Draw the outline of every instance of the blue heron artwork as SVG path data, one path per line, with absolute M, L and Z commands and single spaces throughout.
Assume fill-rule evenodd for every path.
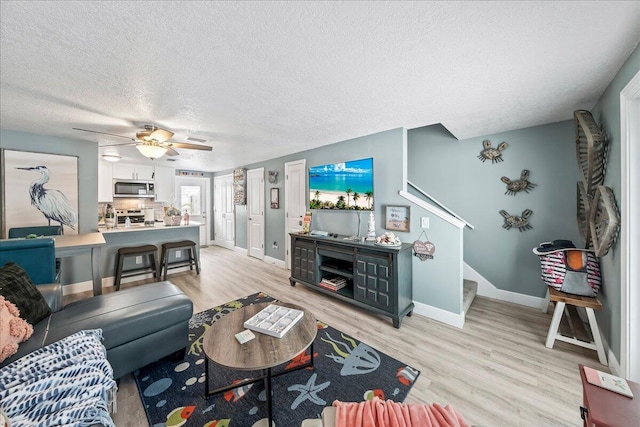
M 6 211 L 6 228 L 43 225 L 55 226 L 60 225 L 64 233 L 77 233 L 78 221 L 78 188 L 77 161 L 76 157 L 4 150 L 4 162 L 3 167 L 5 188 L 4 207 Z
M 77 212 L 72 207 L 67 197 L 60 191 L 56 189 L 47 189 L 43 186 L 49 182 L 51 173 L 47 167 L 42 165 L 33 167 L 19 167 L 18 169 L 38 172 L 41 174 L 40 178 L 32 182 L 29 188 L 29 193 L 32 205 L 36 207 L 44 216 L 47 220 L 50 227 L 52 221 L 57 222 L 62 226 L 67 226 L 74 229 L 77 223 Z

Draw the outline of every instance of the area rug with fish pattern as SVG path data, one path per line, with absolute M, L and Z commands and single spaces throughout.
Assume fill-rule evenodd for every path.
M 319 418 L 324 407 L 331 405 L 334 400 L 357 401 L 378 397 L 403 402 L 421 372 L 318 320 L 318 331 L 313 347 L 314 367 L 296 370 L 273 378 L 272 383 L 274 424 L 279 427 L 298 427 L 304 419 Z M 264 382 L 260 381 L 205 398 L 205 356 L 202 345 L 204 335 L 212 323 L 231 311 L 250 304 L 276 301 L 265 293 L 257 293 L 193 315 L 189 324 L 189 347 L 185 359 L 178 361 L 163 359 L 134 372 L 134 376 L 150 426 L 249 427 L 267 416 Z M 210 363 L 209 370 L 212 389 L 239 382 L 258 374 L 245 371 L 231 371 Z M 289 363 L 274 368 L 274 372 L 307 363 L 311 356 L 308 349 Z

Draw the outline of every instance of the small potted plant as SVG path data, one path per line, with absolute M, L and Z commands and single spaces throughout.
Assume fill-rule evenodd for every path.
M 116 224 L 116 215 L 112 205 L 108 204 L 106 208 L 104 216 L 106 228 L 110 229 L 115 228 Z

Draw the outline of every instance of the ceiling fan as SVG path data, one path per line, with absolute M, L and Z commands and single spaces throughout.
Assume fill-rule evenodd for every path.
M 174 136 L 174 132 L 151 125 L 145 125 L 143 129 L 138 131 L 135 138 L 126 136 L 92 130 L 77 128 L 72 128 L 75 130 L 112 136 L 131 140 L 132 142 L 117 144 L 109 144 L 110 146 L 117 145 L 131 145 L 135 144 L 136 148 L 144 155 L 152 160 L 160 157 L 165 154 L 169 156 L 175 156 L 180 154 L 174 148 L 193 149 L 207 151 L 212 151 L 212 147 L 204 145 L 182 142 L 168 141 Z

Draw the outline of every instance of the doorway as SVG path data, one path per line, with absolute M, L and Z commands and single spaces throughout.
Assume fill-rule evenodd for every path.
M 235 243 L 235 217 L 233 199 L 233 174 L 214 177 L 214 241 L 216 245 L 230 249 L 234 249 Z
M 207 219 L 208 205 L 209 198 L 207 196 L 210 192 L 210 179 L 205 177 L 186 177 L 178 176 L 176 179 L 176 192 L 180 210 L 184 213 L 185 210 L 189 212 L 189 222 L 200 223 L 199 232 L 199 243 L 201 247 L 208 246 L 210 233 L 210 225 Z
M 296 161 L 285 163 L 285 179 L 284 190 L 285 198 L 284 202 L 285 210 L 285 265 L 287 269 L 291 269 L 291 238 L 289 233 L 302 231 L 302 222 L 306 209 L 306 159 Z
M 247 227 L 248 255 L 263 260 L 265 255 L 264 244 L 264 195 L 265 191 L 264 180 L 264 168 L 249 170 L 247 174 Z
M 621 264 L 621 371 L 620 375 L 636 382 L 640 382 L 640 289 L 638 285 L 640 281 L 640 267 L 637 262 L 640 257 L 640 227 L 637 221 L 640 216 L 640 173 L 637 167 L 640 162 L 640 72 L 638 72 L 621 92 L 620 97 L 621 145 L 621 251 L 622 255 Z

